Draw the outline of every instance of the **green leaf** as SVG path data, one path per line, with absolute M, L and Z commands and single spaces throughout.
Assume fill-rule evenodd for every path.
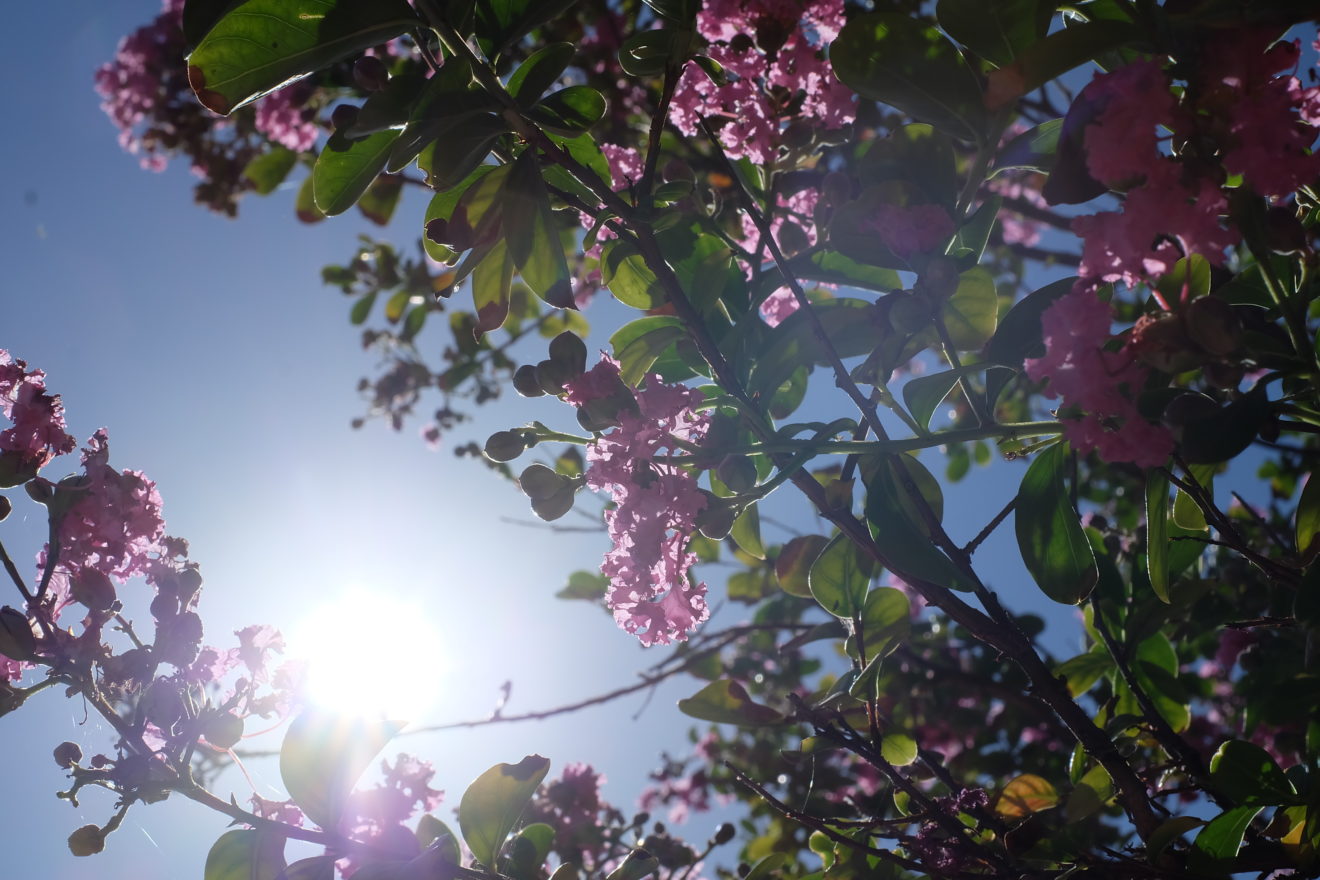
M 1317 543 L 1317 536 L 1320 532 L 1320 479 L 1312 471 L 1301 493 L 1296 510 L 1296 536 L 1298 552 L 1307 565 L 1320 551 L 1320 543 Z
M 1113 795 L 1113 783 L 1103 766 L 1098 764 L 1086 772 L 1070 794 L 1065 805 L 1065 816 L 1068 823 L 1078 822 L 1101 810 Z
M 730 680 L 719 680 L 709 684 L 692 697 L 677 701 L 679 710 L 690 717 L 717 723 L 725 723 L 746 727 L 756 727 L 777 724 L 783 721 L 783 715 L 774 709 L 754 702 L 740 683 Z
M 893 766 L 907 766 L 915 762 L 918 756 L 918 745 L 914 739 L 904 734 L 898 733 L 887 733 L 882 736 L 881 745 L 881 756 Z
M 883 292 L 902 289 L 903 285 L 895 270 L 863 264 L 835 250 L 818 250 L 788 260 L 789 270 L 800 279 L 836 284 Z M 773 266 L 764 273 L 759 290 L 768 293 L 783 285 L 782 275 Z
M 422 23 L 404 0 L 375 0 L 367 4 L 342 0 L 300 0 L 299 4 L 278 0 L 247 0 L 225 14 L 209 31 L 187 58 L 189 84 L 205 107 L 224 116 L 247 103 L 312 72 L 391 39 Z
M 615 359 L 619 361 L 621 378 L 629 387 L 636 387 L 662 354 L 679 340 L 685 338 L 686 333 L 680 320 L 671 316 L 650 316 L 629 322 L 611 336 L 610 341 Z
M 419 72 L 390 78 L 383 89 L 369 96 L 361 106 L 355 119 L 344 133 L 351 138 L 356 138 L 393 128 L 403 129 L 412 117 L 415 105 L 424 88 L 428 85 L 427 81 Z
M 204 874 L 205 880 L 276 880 L 285 866 L 284 851 L 285 838 L 281 835 L 255 830 L 239 829 L 226 832 L 214 844 L 207 855 Z
M 555 829 L 544 823 L 533 823 L 522 828 L 510 843 L 508 848 L 506 872 L 519 880 L 539 880 L 544 876 L 540 870 L 549 852 L 555 836 Z
M 572 60 L 575 52 L 574 44 L 567 42 L 557 42 L 545 46 L 533 53 L 510 75 L 506 89 L 523 109 L 531 107 L 549 87 L 557 81 Z
M 231 9 L 239 4 L 243 0 L 186 0 L 182 11 L 181 22 L 182 29 L 187 46 L 191 49 L 197 45 L 211 28 Z
M 980 56 L 1000 67 L 1007 65 L 1026 48 L 1045 35 L 1056 4 L 1047 0 L 996 0 L 990 3 L 983 0 L 940 0 L 937 7 L 937 18 L 942 29 L 954 39 Z
M 911 602 L 902 591 L 892 587 L 876 587 L 867 594 L 860 616 L 861 629 L 855 629 L 849 643 L 855 642 L 859 631 L 864 641 L 866 656 L 870 665 L 893 652 L 911 634 Z M 851 646 L 851 653 L 860 658 L 860 652 Z
M 756 502 L 746 507 L 734 522 L 729 535 L 739 548 L 749 555 L 760 560 L 765 560 L 766 556 L 760 533 L 760 524 L 758 511 Z
M 1041 323 L 1041 315 L 1061 297 L 1069 292 L 1077 279 L 1070 277 L 1056 281 L 1029 294 L 1016 304 L 1007 312 L 994 335 L 986 346 L 985 355 L 987 361 L 1021 370 L 1025 359 L 1039 357 L 1045 353 Z
M 1061 676 L 1065 678 L 1070 695 L 1075 698 L 1086 692 L 1102 677 L 1114 669 L 1114 663 L 1108 652 L 1101 647 L 1097 647 L 1076 656 L 1057 666 L 1054 671 L 1056 676 Z
M 505 839 L 517 824 L 525 808 L 549 769 L 550 761 L 538 755 L 529 755 L 516 764 L 500 763 L 489 769 L 468 786 L 461 799 L 458 811 L 459 824 L 464 840 L 478 862 L 487 867 L 495 866 Z
M 606 876 L 606 880 L 640 880 L 654 872 L 661 866 L 658 858 L 645 850 L 637 849 L 628 853 L 622 863 Z
M 423 229 L 434 220 L 442 220 L 447 224 L 451 219 L 460 200 L 470 187 L 487 174 L 495 170 L 497 166 L 483 165 L 475 169 L 459 184 L 446 190 L 438 192 L 432 197 L 423 219 Z M 446 245 L 437 243 L 423 234 L 422 242 L 427 254 L 439 262 L 450 263 L 457 258 L 455 252 Z
M 917 377 L 908 381 L 903 387 L 902 393 L 909 412 L 923 429 L 927 427 L 934 412 L 957 384 L 960 376 L 970 375 L 984 368 L 980 365 L 967 365 L 958 370 L 950 370 L 939 373 Z
M 602 281 L 614 296 L 625 305 L 640 309 L 655 309 L 664 302 L 664 294 L 656 277 L 646 264 L 644 259 L 634 246 L 620 239 L 613 239 L 603 246 L 601 261 Z
M 427 168 L 428 184 L 438 190 L 444 190 L 457 185 L 470 176 L 484 161 L 501 136 L 508 132 L 507 122 L 501 117 L 491 113 L 482 113 L 469 116 L 454 122 L 436 142 Z
M 1146 842 L 1146 854 L 1149 859 L 1154 860 L 1171 843 L 1193 828 L 1199 827 L 1206 824 L 1205 820 L 1189 816 L 1176 816 L 1167 820 L 1157 827 Z
M 398 722 L 342 716 L 323 710 L 307 709 L 290 723 L 280 751 L 280 773 L 286 789 L 296 804 L 309 819 L 324 829 L 336 830 L 346 800 L 358 778 L 379 751 L 404 726 Z
M 915 521 L 911 511 L 915 503 L 895 474 L 894 464 L 885 460 L 868 481 L 865 514 L 874 539 L 896 574 L 907 579 L 921 579 L 956 590 L 971 590 L 974 585 L 943 552 L 934 545 L 924 530 L 924 525 Z
M 803 366 L 829 364 L 829 354 L 822 349 L 806 310 L 800 309 L 767 333 L 764 345 L 746 353 L 745 359 L 750 361 L 751 375 L 748 388 L 752 394 L 770 397 Z M 815 303 L 811 306 L 840 358 L 846 358 L 870 353 L 879 337 L 888 330 L 880 327 L 881 318 L 871 304 L 863 300 L 850 298 L 836 298 Z
M 1139 644 L 1129 664 L 1137 683 L 1151 700 L 1156 710 L 1176 733 L 1185 730 L 1190 722 L 1187 694 L 1177 679 L 1179 664 L 1176 651 L 1167 637 L 1159 632 Z M 1115 716 L 1127 714 L 1140 717 L 1145 713 L 1125 683 L 1119 680 L 1114 687 L 1118 698 L 1114 711 Z
M 1063 74 L 1094 59 L 1099 55 L 1143 38 L 1142 31 L 1129 21 L 1107 20 L 1096 20 L 1064 28 L 1049 35 L 1027 47 L 1018 55 L 1013 65 L 1020 76 L 1020 94 L 1027 94 Z
M 301 859 L 289 864 L 279 876 L 277 880 L 334 880 L 335 870 L 335 857 L 322 855 Z
M 271 193 L 281 184 L 296 165 L 298 160 L 298 154 L 283 147 L 274 147 L 273 149 L 257 156 L 247 163 L 242 173 L 243 177 L 252 182 L 257 193 L 263 195 Z
M 584 600 L 598 602 L 603 599 L 607 591 L 609 583 L 608 579 L 598 572 L 582 571 L 575 571 L 569 575 L 567 586 L 555 594 L 557 598 Z
M 619 55 L 620 66 L 628 75 L 636 77 L 655 76 L 663 73 L 675 51 L 677 30 L 660 28 L 641 31 L 630 36 L 621 45 Z
M 1212 758 L 1209 769 L 1212 783 L 1219 792 L 1242 806 L 1273 806 L 1297 803 L 1297 793 L 1293 785 L 1269 753 L 1258 745 L 1240 740 L 1228 740 L 1221 745 Z
M 1168 557 L 1170 542 L 1168 516 L 1168 478 L 1160 471 L 1152 469 L 1147 472 L 1146 478 L 1147 570 L 1150 583 L 1157 597 L 1164 603 L 1169 604 L 1169 564 Z
M 350 323 L 356 326 L 364 323 L 367 319 L 378 297 L 378 291 L 373 291 L 358 298 L 350 310 Z
M 957 138 L 977 142 L 984 137 L 985 117 L 980 85 L 956 47 L 938 30 L 901 13 L 868 13 L 850 19 L 830 48 L 830 60 L 839 79 L 859 94 L 890 105 Z
M 313 224 L 325 220 L 325 215 L 315 204 L 313 181 L 312 175 L 308 175 L 301 184 L 295 201 L 295 213 L 299 221 L 308 224 Z
M 403 177 L 385 174 L 378 177 L 357 202 L 359 211 L 370 221 L 381 226 L 388 225 L 401 196 Z
M 1020 818 L 1052 808 L 1059 803 L 1059 795 L 1049 781 L 1038 775 L 1027 773 L 1018 776 L 1009 781 L 996 797 L 993 807 L 998 815 L 1015 818 Z
M 975 267 L 962 272 L 956 292 L 945 302 L 942 312 L 943 321 L 955 348 L 959 351 L 972 351 L 980 349 L 995 334 L 998 312 L 998 298 L 993 278 L 989 271 L 982 267 Z
M 781 589 L 792 595 L 804 598 L 812 598 L 808 578 L 810 569 L 812 565 L 829 542 L 826 537 L 819 535 L 802 535 L 794 538 L 784 545 L 775 561 L 775 570 Z
M 1054 601 L 1066 604 L 1078 604 L 1086 598 L 1098 580 L 1099 572 L 1093 551 L 1070 499 L 1065 480 L 1067 467 L 1066 448 L 1063 443 L 1056 443 L 1034 458 L 1022 480 L 1015 507 L 1016 534 L 1024 563 L 1043 592 Z
M 506 241 L 498 241 L 475 268 L 472 274 L 472 288 L 476 322 L 474 333 L 478 336 L 501 327 L 509 315 L 513 264 Z
M 841 618 L 851 618 L 859 614 L 863 607 L 873 571 L 872 563 L 853 542 L 844 535 L 839 534 L 829 543 L 812 564 L 808 578 L 809 589 L 813 597 L 828 613 Z
M 1221 867 L 1223 862 L 1237 857 L 1246 829 L 1264 807 L 1257 806 L 1244 806 L 1227 810 L 1210 821 L 1194 838 L 1189 867 L 1200 873 L 1228 873 L 1226 866 Z
M 398 131 L 389 130 L 379 132 L 363 139 L 349 142 L 340 135 L 331 136 L 314 165 L 312 176 L 314 197 L 318 209 L 330 217 L 342 213 L 355 204 L 384 168 L 392 144 L 399 135 Z
M 1008 170 L 1030 170 L 1048 174 L 1052 170 L 1057 152 L 1059 138 L 1064 120 L 1060 118 L 1041 123 L 1015 137 L 999 151 L 994 160 L 991 177 Z
M 1001 208 L 1003 200 L 1002 196 L 995 194 L 987 198 L 970 218 L 964 221 L 945 251 L 947 255 L 957 260 L 960 267 L 967 270 L 975 267 L 983 255 Z
M 562 89 L 547 96 L 534 105 L 528 112 L 528 116 L 547 130 L 568 137 L 574 137 L 585 132 L 603 117 L 607 108 L 606 98 L 598 91 L 587 85 L 575 85 Z
M 484 0 L 475 4 L 475 28 L 476 34 L 487 57 L 493 60 L 535 28 L 559 17 L 576 4 L 577 0 Z
M 417 825 L 416 834 L 420 846 L 425 850 L 435 844 L 441 852 L 442 859 L 450 864 L 457 865 L 461 860 L 461 852 L 458 842 L 458 838 L 444 822 L 428 812 L 422 816 Z

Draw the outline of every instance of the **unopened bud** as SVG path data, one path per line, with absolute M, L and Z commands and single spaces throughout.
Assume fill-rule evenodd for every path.
M 58 766 L 62 768 L 68 769 L 81 760 L 83 753 L 79 745 L 70 741 L 60 743 L 54 750 L 53 755 L 54 759 Z
M 90 566 L 83 566 L 70 580 L 70 593 L 73 599 L 82 604 L 92 611 L 108 611 L 117 599 L 115 587 L 109 576 L 97 569 Z
M 1245 368 L 1239 363 L 1211 361 L 1203 365 L 1203 376 L 1210 385 L 1216 388 L 1226 390 L 1237 390 L 1245 376 Z
M 375 92 L 382 90 L 388 81 L 389 75 L 387 67 L 380 58 L 373 56 L 363 56 L 354 63 L 352 75 L 355 85 L 364 91 Z
M 208 743 L 220 749 L 230 749 L 242 738 L 244 727 L 243 719 L 229 712 L 223 712 L 214 716 L 207 721 L 202 731 Z
M 342 131 L 353 125 L 356 121 L 360 112 L 357 106 L 349 104 L 340 104 L 333 109 L 331 116 L 331 124 L 336 131 Z
M 933 316 L 932 310 L 926 300 L 911 293 L 904 292 L 894 295 L 889 311 L 889 322 L 895 331 L 908 334 L 920 332 L 929 325 Z
M 714 845 L 722 845 L 729 842 L 735 836 L 736 830 L 732 823 L 725 822 L 720 825 L 712 839 Z
M 6 496 L 0 496 L 0 522 L 6 519 L 12 510 L 12 504 Z
M 792 221 L 785 221 L 778 230 L 777 239 L 783 251 L 787 256 L 791 257 L 806 250 L 811 247 L 811 242 L 806 232 L 796 223 Z
M 521 455 L 526 449 L 525 435 L 521 432 L 504 430 L 492 434 L 485 443 L 484 450 L 485 455 L 493 461 L 500 462 L 512 461 Z
M 518 394 L 524 397 L 538 397 L 547 394 L 539 382 L 535 365 L 526 364 L 519 367 L 515 372 L 513 378 L 513 385 Z
M 569 331 L 565 331 L 554 338 L 550 343 L 548 352 L 550 360 L 569 369 L 574 377 L 582 374 L 586 369 L 587 349 L 585 344 L 580 337 Z
M 1162 421 L 1177 434 L 1191 423 L 1213 416 L 1220 411 L 1219 405 L 1212 397 L 1199 393 L 1190 391 L 1179 395 L 1169 402 L 1162 415 Z
M 1133 328 L 1127 347 L 1145 364 L 1163 372 L 1172 375 L 1194 368 L 1199 360 L 1180 317 L 1169 312 L 1156 315 L 1144 315 L 1138 319 Z
M 1211 355 L 1222 356 L 1232 353 L 1240 346 L 1242 334 L 1242 325 L 1232 305 L 1217 297 L 1205 296 L 1194 301 L 1189 305 L 1185 316 L 1188 335 L 1200 348 Z
M 40 504 L 47 505 L 55 496 L 55 487 L 47 480 L 38 477 L 27 481 L 24 485 L 25 490 L 31 499 Z
M 1268 210 L 1265 219 L 1265 239 L 1270 249 L 1276 253 L 1292 254 L 1304 252 L 1308 246 L 1308 237 L 1306 229 L 1298 219 L 1294 210 L 1283 206 L 1276 206 Z
M 721 500 L 703 491 L 707 501 L 705 507 L 696 515 L 695 524 L 697 528 L 703 535 L 712 540 L 721 540 L 726 537 L 731 529 L 737 513 Z
M 100 827 L 90 824 L 81 827 L 74 831 L 68 838 L 68 846 L 73 856 L 82 857 L 94 855 L 103 851 L 105 846 L 105 836 Z
M 749 491 L 756 485 L 757 471 L 755 464 L 747 456 L 737 455 L 730 455 L 725 457 L 716 468 L 716 477 L 730 489 L 738 493 Z
M 519 478 L 519 484 L 523 492 L 534 501 L 547 499 L 561 490 L 569 480 L 544 465 L 534 464 L 523 470 Z
M 960 275 L 956 262 L 948 257 L 938 256 L 931 258 L 916 285 L 916 289 L 937 301 L 942 301 L 951 297 L 958 287 Z
M 0 608 L 0 653 L 13 660 L 24 661 L 36 660 L 36 640 L 27 616 L 11 607 Z

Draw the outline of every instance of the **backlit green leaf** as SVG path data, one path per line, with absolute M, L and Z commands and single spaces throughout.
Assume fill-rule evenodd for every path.
M 486 866 L 495 866 L 506 837 L 516 826 L 525 808 L 549 769 L 550 761 L 538 755 L 529 755 L 516 764 L 500 763 L 489 769 L 468 786 L 461 799 L 458 811 L 459 825 L 465 841 L 478 862 Z
M 338 135 L 330 137 L 318 158 L 312 172 L 313 190 L 317 207 L 326 215 L 332 216 L 342 213 L 355 204 L 384 168 L 392 145 L 399 133 L 393 130 L 385 130 L 356 141 L 349 141 Z
M 1066 604 L 1078 604 L 1088 595 L 1098 580 L 1098 570 L 1093 551 L 1070 499 L 1065 480 L 1067 460 L 1065 444 L 1057 443 L 1037 455 L 1028 468 L 1020 486 L 1015 509 L 1016 534 L 1024 563 L 1043 592 L 1055 601 Z
M 358 778 L 379 751 L 402 727 L 401 723 L 339 715 L 323 710 L 307 709 L 290 723 L 280 751 L 280 773 L 286 789 L 296 804 L 309 819 L 323 828 L 336 830 L 347 798 Z
M 226 832 L 217 840 L 208 853 L 205 865 L 204 880 L 276 880 L 285 866 L 284 851 L 285 837 L 258 830 L 238 829 Z
M 679 710 L 688 716 L 708 721 L 751 727 L 775 724 L 783 720 L 782 714 L 771 708 L 754 702 L 740 683 L 730 680 L 719 680 L 708 685 L 692 697 L 677 701 Z

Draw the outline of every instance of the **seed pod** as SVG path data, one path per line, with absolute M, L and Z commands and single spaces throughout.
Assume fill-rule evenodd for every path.
M 77 857 L 86 857 L 102 852 L 105 846 L 105 836 L 100 827 L 90 824 L 81 827 L 74 831 L 68 838 L 68 846 L 72 854 Z
M 377 92 L 383 90 L 389 78 L 388 68 L 380 58 L 373 56 L 363 56 L 355 61 L 352 73 L 354 82 L 357 87 L 367 92 Z
M 72 598 L 92 611 L 108 611 L 117 599 L 115 587 L 109 576 L 99 570 L 89 566 L 84 566 L 70 579 L 70 591 Z
M 67 741 L 60 744 L 54 749 L 53 754 L 54 759 L 58 766 L 62 768 L 68 769 L 81 760 L 83 753 L 79 745 L 70 741 Z
M 36 659 L 36 639 L 27 616 L 13 608 L 7 606 L 0 609 L 0 653 L 13 660 L 24 661 L 32 661 Z

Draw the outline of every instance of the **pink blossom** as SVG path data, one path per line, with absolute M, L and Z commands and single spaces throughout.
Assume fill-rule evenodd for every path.
M 1047 353 L 1042 358 L 1026 360 L 1026 373 L 1033 381 L 1046 381 L 1045 396 L 1061 398 L 1068 409 L 1082 409 L 1080 417 L 1063 417 L 1065 435 L 1081 452 L 1095 451 L 1108 462 L 1132 462 L 1144 468 L 1164 465 L 1174 446 L 1169 431 L 1144 419 L 1137 410 L 1132 396 L 1141 388 L 1147 371 L 1126 351 L 1110 352 L 1102 348 L 1110 339 L 1111 309 L 1084 280 L 1046 310 L 1041 319 Z
M 443 798 L 443 792 L 429 787 L 436 771 L 428 762 L 400 752 L 392 766 L 386 759 L 382 761 L 381 768 L 385 778 L 381 785 L 372 788 L 355 790 L 349 797 L 345 810 L 344 830 L 352 836 L 369 842 L 384 835 L 388 830 L 401 825 L 419 811 L 427 812 L 436 808 Z
M 239 640 L 239 646 L 236 652 L 236 659 L 245 666 L 250 673 L 254 683 L 264 683 L 268 677 L 269 654 L 282 654 L 285 647 L 284 638 L 278 629 L 268 625 L 251 625 L 235 632 Z
M 642 157 L 636 149 L 603 142 L 599 147 L 609 163 L 613 189 L 618 190 L 623 189 L 640 181 L 644 168 Z
M 44 372 L 40 370 L 27 371 L 25 362 L 13 359 L 7 350 L 0 349 L 0 412 L 14 424 L 0 433 L 0 460 L 5 471 L 11 471 L 18 477 L 32 475 L 56 456 L 71 452 L 77 443 L 66 431 L 64 412 L 60 397 L 46 393 Z
M 269 800 L 254 793 L 250 800 L 253 814 L 263 818 L 301 828 L 304 824 L 304 815 L 292 800 L 279 801 Z
M 780 323 L 799 309 L 800 305 L 792 291 L 786 288 L 780 288 L 768 296 L 761 304 L 759 308 L 759 313 L 767 325 L 772 328 L 777 327 Z
M 881 204 L 863 223 L 863 228 L 876 234 L 882 244 L 899 257 L 906 259 L 917 253 L 929 252 L 944 244 L 953 234 L 956 228 L 952 219 L 944 208 L 935 204 L 914 205 L 905 207 L 889 204 Z
M 1227 202 L 1219 188 L 1208 179 L 1195 180 L 1191 189 L 1183 183 L 1179 166 L 1173 159 L 1158 159 L 1147 171 L 1146 183 L 1127 192 L 1122 212 L 1108 212 L 1077 217 L 1072 221 L 1072 230 L 1085 240 L 1079 275 L 1108 282 L 1122 281 L 1130 285 L 1169 272 L 1178 260 L 1188 254 L 1200 254 L 1213 264 L 1223 264 L 1225 251 L 1238 241 L 1237 233 L 1222 226 L 1219 217 L 1227 211 Z
M 1320 156 L 1312 152 L 1320 119 L 1320 87 L 1303 89 L 1299 80 L 1293 75 L 1275 76 L 1278 72 L 1295 70 L 1299 56 L 1299 42 L 1271 42 L 1275 33 L 1268 29 L 1233 32 L 1232 36 L 1218 39 L 1206 52 L 1215 61 L 1207 67 L 1203 102 L 1215 107 L 1227 107 L 1226 145 L 1223 161 L 1227 171 L 1241 174 L 1260 195 L 1283 198 L 1320 176 Z
M 106 574 L 125 578 L 138 574 L 147 574 L 163 533 L 162 501 L 154 483 L 139 472 L 131 470 L 116 471 L 108 466 L 108 439 L 105 429 L 99 429 L 89 440 L 83 455 L 84 474 L 77 495 L 59 524 L 63 563 L 72 570 L 89 565 Z
M 781 130 L 794 116 L 822 129 L 837 129 L 852 122 L 855 112 L 852 92 L 836 80 L 822 49 L 837 36 L 843 22 L 843 0 L 749 0 L 716 0 L 705 5 L 697 17 L 697 31 L 710 43 L 706 54 L 723 66 L 730 81 L 719 87 L 694 63 L 685 68 L 674 95 L 670 117 L 680 131 L 689 137 L 699 134 L 701 121 L 708 118 L 719 130 L 718 139 L 732 158 L 745 157 L 762 164 L 775 159 Z M 788 108 L 800 94 L 800 105 L 791 112 Z M 785 90 L 791 99 L 783 100 Z
M 606 599 L 618 624 L 647 646 L 682 640 L 709 616 L 705 583 L 694 584 L 688 573 L 697 558 L 686 549 L 697 515 L 706 505 L 694 476 L 681 467 L 655 460 L 658 453 L 677 450 L 676 440 L 698 442 L 706 431 L 710 418 L 694 409 L 703 400 L 699 391 L 666 384 L 653 374 L 632 395 L 635 408 L 624 408 L 618 415 L 618 426 L 601 436 L 587 450 L 586 485 L 609 495 L 616 505 L 605 512 L 605 522 L 614 546 L 606 555 L 601 570 L 612 581 Z M 598 365 L 566 385 L 569 401 L 579 406 L 618 395 L 622 386 L 617 362 L 605 356 Z
M 1088 169 L 1095 179 L 1110 186 L 1118 186 L 1147 175 L 1161 157 L 1157 147 L 1157 128 L 1172 125 L 1175 103 L 1166 77 L 1157 62 L 1148 60 L 1132 63 L 1109 73 L 1097 74 L 1079 97 L 1091 100 L 1102 108 L 1094 122 L 1085 129 L 1084 136 Z
M 165 0 L 162 11 L 151 23 L 122 38 L 113 61 L 98 68 L 94 76 L 95 88 L 102 98 L 102 108 L 120 130 L 119 141 L 122 148 L 131 153 L 146 153 L 141 160 L 142 167 L 154 171 L 162 171 L 167 161 L 157 142 L 145 140 L 137 129 L 168 97 L 163 78 L 171 65 L 186 50 L 181 27 L 183 0 Z
M 317 127 L 303 107 L 308 92 L 303 84 L 294 84 L 283 88 L 260 99 L 255 106 L 255 127 L 272 141 L 296 152 L 310 150 L 315 144 L 318 133 Z
M 560 779 L 545 784 L 530 808 L 529 820 L 546 822 L 556 828 L 557 840 L 570 840 L 596 825 L 598 815 L 605 805 L 599 795 L 606 778 L 586 763 L 571 763 L 566 765 Z

